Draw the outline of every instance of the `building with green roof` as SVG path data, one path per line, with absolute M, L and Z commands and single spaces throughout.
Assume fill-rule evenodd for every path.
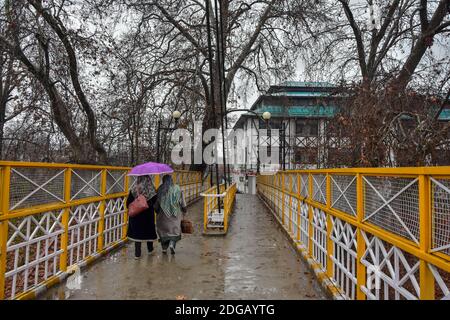
M 324 135 L 324 128 L 326 120 L 334 117 L 338 109 L 338 104 L 341 99 L 337 94 L 337 86 L 327 82 L 301 82 L 287 81 L 275 86 L 271 86 L 268 91 L 257 99 L 250 109 L 252 113 L 244 113 L 235 124 L 235 129 L 244 129 L 248 143 L 245 159 L 245 164 L 236 165 L 234 169 L 247 172 L 256 172 L 258 164 L 258 145 L 262 147 L 270 145 L 272 151 L 278 154 L 280 163 L 284 163 L 284 169 L 316 168 L 320 166 L 321 160 L 325 155 L 325 150 L 320 149 L 320 140 Z M 253 113 L 260 115 L 267 111 L 271 113 L 271 117 L 268 128 L 266 123 Z M 260 135 L 260 145 L 258 142 L 258 132 L 261 128 L 261 133 L 266 129 L 270 129 L 270 133 Z M 279 169 L 283 165 L 276 166 L 272 169 Z M 267 166 L 261 163 L 262 170 Z
M 342 152 L 351 150 L 349 143 L 345 138 L 338 141 L 331 139 L 325 140 L 325 127 L 327 122 L 336 115 L 342 102 L 343 97 L 338 94 L 338 87 L 328 82 L 305 82 L 287 81 L 277 85 L 271 86 L 267 92 L 258 97 L 251 107 L 249 112 L 241 115 L 235 125 L 234 129 L 244 129 L 246 139 L 245 164 L 234 165 L 237 172 L 256 172 L 258 165 L 258 147 L 270 146 L 272 151 L 279 155 L 279 160 L 286 170 L 318 168 L 323 167 L 328 160 Z M 262 114 L 267 111 L 271 113 L 271 118 L 269 122 L 270 134 L 264 134 L 264 129 L 268 129 L 266 122 L 261 119 Z M 450 121 L 450 109 L 444 108 L 438 118 L 443 121 Z M 283 169 L 282 165 L 268 166 L 274 170 Z M 263 172 L 265 166 L 262 161 L 260 167 Z M 259 114 L 259 118 L 253 113 Z M 259 129 L 262 134 L 258 135 Z M 260 140 L 258 145 L 258 136 Z

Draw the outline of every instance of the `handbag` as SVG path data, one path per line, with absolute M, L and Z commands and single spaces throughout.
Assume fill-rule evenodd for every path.
M 181 229 L 182 233 L 191 234 L 193 233 L 193 226 L 192 222 L 186 219 L 182 219 L 184 220 L 181 220 Z
M 128 216 L 130 217 L 134 217 L 141 213 L 147 209 L 149 208 L 146 198 L 141 194 L 138 193 L 138 197 L 128 206 Z

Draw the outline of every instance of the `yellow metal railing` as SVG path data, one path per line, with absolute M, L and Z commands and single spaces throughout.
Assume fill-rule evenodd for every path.
M 130 167 L 120 167 L 42 163 L 9 162 L 0 162 L 0 299 L 22 299 L 35 297 L 36 288 L 47 287 L 57 282 L 70 268 L 90 261 L 126 240 L 127 220 L 127 212 L 125 202 L 129 188 L 134 184 L 135 178 L 127 176 Z M 200 172 L 178 171 L 173 173 L 174 180 L 182 189 L 187 203 L 197 200 L 204 188 Z M 155 185 L 159 185 L 160 177 L 155 175 Z
M 204 231 L 206 232 L 208 229 L 213 218 L 213 214 L 218 214 L 219 205 L 220 206 L 221 220 L 212 228 L 218 228 L 223 230 L 223 233 L 227 233 L 229 224 L 229 219 L 232 212 L 233 206 L 235 201 L 235 197 L 237 190 L 236 182 L 226 189 L 224 184 L 220 185 L 219 190 L 219 194 L 217 190 L 217 186 L 213 186 L 201 194 L 204 198 Z
M 329 278 L 342 295 L 350 299 L 437 299 L 450 298 L 450 167 L 428 167 L 424 168 L 383 168 L 312 170 L 279 172 L 274 176 L 258 176 L 258 193 L 265 201 L 304 254 L 315 261 L 315 266 Z

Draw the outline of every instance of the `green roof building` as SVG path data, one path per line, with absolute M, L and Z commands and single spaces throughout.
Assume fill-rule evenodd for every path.
M 268 128 L 266 123 L 250 112 L 242 115 L 236 123 L 235 128 L 245 129 L 248 147 L 246 151 L 245 164 L 236 165 L 235 169 L 248 172 L 256 172 L 258 164 L 258 130 L 270 129 L 270 139 L 268 134 L 260 134 L 260 147 L 269 146 L 272 152 L 278 154 L 279 166 L 271 166 L 274 170 L 282 168 L 291 169 L 320 168 L 321 160 L 325 155 L 324 150 L 320 150 L 320 140 L 324 134 L 324 127 L 326 120 L 331 118 L 336 114 L 340 98 L 336 93 L 337 87 L 327 82 L 298 82 L 288 81 L 275 86 L 271 86 L 267 93 L 260 96 L 249 109 L 261 116 L 266 111 L 272 113 Z M 261 160 L 261 170 L 267 167 Z

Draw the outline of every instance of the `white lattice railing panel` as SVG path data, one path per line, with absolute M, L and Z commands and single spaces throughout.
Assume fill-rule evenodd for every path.
M 450 273 L 444 271 L 431 264 L 427 264 L 429 269 L 431 270 L 435 283 L 435 299 L 444 300 L 450 300 Z
M 364 240 L 366 244 L 366 250 L 361 260 L 366 267 L 368 280 L 365 286 L 362 288 L 368 299 L 375 300 L 415 300 L 420 297 L 419 276 L 419 268 L 420 264 L 419 259 L 412 255 L 407 253 L 396 247 L 383 241 L 375 236 L 363 232 Z
M 10 204 L 10 210 L 20 209 L 28 207 L 53 203 L 64 203 L 64 175 L 65 169 L 30 168 L 11 168 L 10 192 L 10 196 L 9 200 Z
M 128 191 L 132 190 L 132 189 L 135 185 L 137 181 L 137 177 L 135 176 L 129 176 L 129 185 L 128 189 L 129 189 Z M 152 183 L 154 180 L 152 176 L 152 178 Z
M 437 179 L 431 178 L 431 198 L 432 204 L 431 208 L 432 212 L 432 252 L 441 252 L 450 255 L 450 179 Z
M 297 199 L 293 197 L 292 199 L 291 206 L 292 210 L 291 212 L 292 218 L 291 216 L 292 229 L 294 237 L 294 239 L 297 239 L 299 231 L 299 226 L 298 207 L 298 201 Z
M 282 203 L 282 192 L 278 190 L 276 190 L 275 192 L 274 199 L 275 211 L 278 215 L 280 219 L 282 215 L 281 209 L 282 209 L 281 201 Z
M 326 175 L 322 174 L 318 174 L 316 175 L 312 175 L 313 183 L 313 200 L 319 202 L 323 204 L 326 204 L 326 199 L 327 201 L 326 194 Z
M 97 251 L 98 244 L 100 213 L 99 214 L 100 202 L 95 202 L 84 205 L 80 205 L 72 208 L 69 212 L 68 237 L 68 265 L 70 266 L 79 262 L 80 262 Z
M 41 282 L 46 280 L 53 275 L 59 270 L 59 257 L 62 252 L 60 245 L 61 235 L 64 231 L 61 221 L 63 211 L 51 211 L 9 220 L 8 222 L 9 232 L 8 232 L 5 280 L 6 298 L 10 298 L 35 287 Z
M 109 194 L 122 193 L 126 191 L 124 189 L 125 185 L 125 180 L 127 173 L 127 171 L 123 170 L 107 170 L 106 183 L 106 193 Z
M 285 224 L 287 226 L 289 226 L 290 216 L 290 212 L 291 208 L 290 203 L 290 197 L 287 195 L 285 195 L 284 198 L 284 213 L 283 211 Z
M 313 256 L 316 261 L 320 264 L 323 270 L 326 270 L 327 266 L 327 226 L 326 215 L 321 209 L 313 208 L 313 219 L 312 223 L 313 227 L 313 235 L 312 239 L 313 245 Z
M 339 210 L 343 212 L 351 215 L 356 216 L 356 203 L 357 199 L 356 190 L 356 176 L 348 175 L 331 175 L 331 207 Z
M 364 191 L 365 216 L 364 220 L 396 234 L 411 240 L 419 244 L 419 227 L 418 178 L 412 178 L 380 177 L 376 176 L 363 176 L 365 186 Z
M 90 197 L 97 197 L 101 196 L 101 170 L 72 170 L 71 189 L 71 200 L 78 199 Z
M 124 198 L 115 198 L 115 199 L 106 200 L 105 217 L 104 242 L 104 248 L 108 247 L 112 243 L 116 242 L 120 240 L 125 236 L 123 233 L 123 227 L 125 224 L 124 214 L 125 212 L 125 203 Z
M 306 202 L 302 201 L 300 203 L 300 239 L 303 245 L 307 248 L 309 248 L 309 206 Z
M 351 299 L 355 299 L 357 286 L 357 267 L 356 263 L 357 255 L 357 244 L 356 235 L 357 231 L 355 227 L 337 218 L 332 218 L 333 230 L 332 229 L 331 239 L 333 242 L 333 252 L 332 259 L 334 267 L 333 274 L 333 279 L 336 285 L 340 288 L 347 298 Z

